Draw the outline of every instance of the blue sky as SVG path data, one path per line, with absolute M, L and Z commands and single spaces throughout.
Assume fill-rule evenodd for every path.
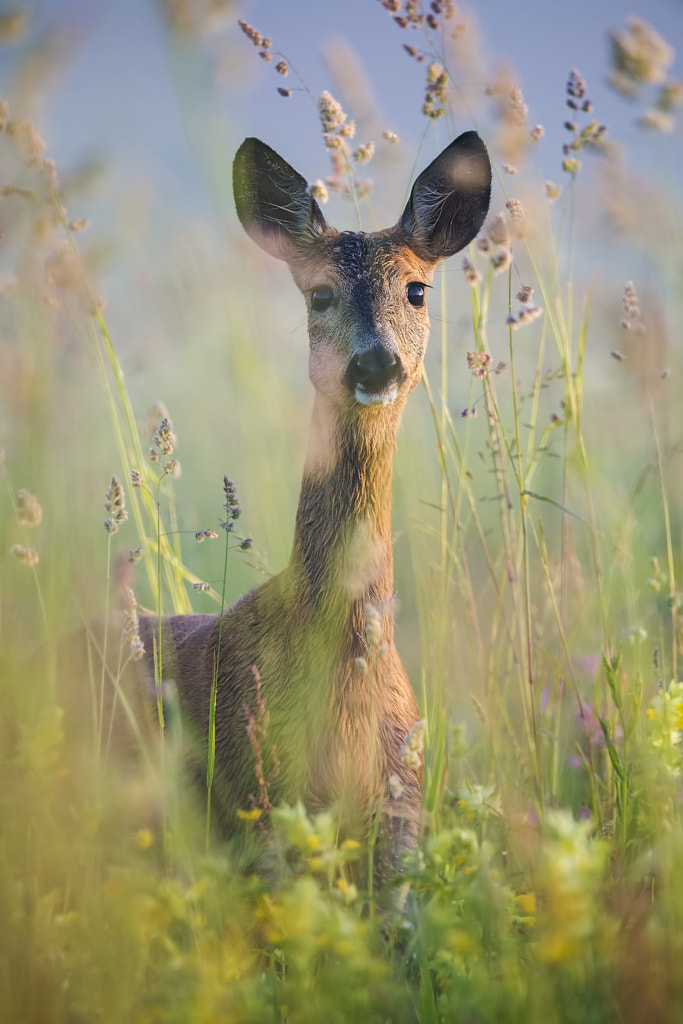
M 196 122 L 201 118 L 202 76 L 208 84 L 216 72 L 210 53 L 221 52 L 225 75 L 210 115 L 220 119 L 228 148 L 247 134 L 258 134 L 286 156 L 309 178 L 327 170 L 314 107 L 304 92 L 284 101 L 275 94 L 278 78 L 235 27 L 237 16 L 255 24 L 297 66 L 313 94 L 335 86 L 324 58 L 325 49 L 342 40 L 352 47 L 367 73 L 385 122 L 411 147 L 417 146 L 425 123 L 419 109 L 425 71 L 403 52 L 403 42 L 419 42 L 419 34 L 397 28 L 378 0 L 332 0 L 279 2 L 260 0 L 235 6 L 221 32 L 208 41 L 206 60 L 193 63 L 188 74 L 170 54 L 169 37 L 158 5 L 151 0 L 120 0 L 112 4 L 91 0 L 35 0 L 24 5 L 30 13 L 30 42 L 56 24 L 61 60 L 56 74 L 46 76 L 41 104 L 34 114 L 59 166 L 70 166 L 88 156 L 104 156 L 113 161 L 113 182 L 125 187 L 126 178 L 148 177 L 176 203 L 201 201 L 202 177 L 187 143 L 187 126 L 178 104 L 179 91 L 198 96 Z M 629 147 L 629 159 L 637 163 L 645 146 L 632 106 L 606 86 L 609 29 L 622 27 L 629 12 L 643 15 L 675 48 L 683 39 L 683 3 L 679 0 L 649 0 L 646 12 L 613 0 L 574 0 L 573 4 L 535 0 L 482 0 L 472 9 L 488 66 L 503 59 L 514 65 L 534 122 L 543 124 L 547 133 L 538 156 L 544 175 L 558 177 L 566 78 L 571 67 L 579 68 L 587 80 L 596 115 L 608 125 L 611 136 Z M 3 50 L 0 83 L 6 96 L 11 91 L 12 73 L 27 43 Z M 680 150 L 680 131 L 670 145 Z M 683 76 L 678 57 L 673 70 Z M 464 20 L 473 18 L 463 9 Z

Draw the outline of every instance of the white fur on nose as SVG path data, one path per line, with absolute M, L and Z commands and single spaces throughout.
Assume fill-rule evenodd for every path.
M 387 388 L 379 392 L 367 392 L 363 390 L 357 385 L 354 391 L 354 396 L 357 402 L 364 405 L 372 405 L 376 404 L 389 405 L 397 398 L 398 393 L 398 389 L 397 385 L 393 384 Z

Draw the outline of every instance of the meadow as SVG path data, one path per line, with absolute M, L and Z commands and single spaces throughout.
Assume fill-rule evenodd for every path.
M 28 654 L 97 616 L 123 610 L 131 624 L 123 659 L 136 657 L 135 611 L 216 611 L 284 565 L 289 554 L 310 408 L 305 331 L 281 328 L 304 317 L 292 281 L 235 228 L 219 252 L 199 232 L 166 230 L 166 256 L 139 275 L 141 315 L 134 332 L 117 330 L 125 303 L 104 228 L 97 228 L 97 204 L 106 202 L 85 173 L 64 175 L 29 116 L 32 68 L 28 57 L 14 95 L 0 101 L 0 776 L 0 1021 L 45 1024 L 207 1022 L 469 1022 L 663 1022 L 683 1020 L 682 770 L 681 415 L 681 208 L 666 150 L 683 87 L 673 76 L 674 52 L 642 19 L 616 27 L 608 76 L 641 123 L 642 145 L 655 155 L 646 175 L 630 167 L 591 99 L 591 83 L 571 67 L 555 105 L 562 134 L 553 182 L 539 173 L 537 154 L 546 141 L 510 68 L 490 68 L 476 85 L 461 78 L 469 30 L 449 1 L 382 0 L 398 52 L 423 70 L 421 143 L 413 175 L 459 132 L 475 126 L 488 145 L 497 181 L 490 216 L 477 242 L 443 266 L 430 297 L 432 332 L 423 383 L 407 405 L 395 458 L 393 511 L 398 645 L 424 716 L 424 800 L 420 845 L 393 883 L 398 911 L 356 883 L 354 867 L 369 851 L 335 843 L 334 813 L 310 816 L 302 806 L 263 808 L 255 759 L 253 805 L 244 809 L 242 826 L 266 842 L 278 870 L 262 874 L 246 868 L 235 845 L 206 830 L 207 792 L 186 782 L 174 731 L 132 771 L 111 757 L 98 678 L 78 696 L 94 725 L 85 751 L 65 732 L 55 661 L 37 671 Z M 335 226 L 372 229 L 395 221 L 404 204 L 412 162 L 387 124 L 372 139 L 354 131 L 356 92 L 338 69 L 322 107 L 338 104 L 337 123 L 323 137 L 316 110 L 305 130 L 320 133 L 319 201 Z M 229 7 L 230 25 L 245 58 L 267 63 L 276 104 L 297 102 L 296 58 Z M 203 62 L 210 5 L 162 4 L 170 36 Z M 236 481 L 242 514 L 234 531 L 221 531 L 224 474 Z M 208 179 L 222 163 L 225 183 L 237 141 L 224 135 L 205 159 Z M 26 26 L 8 14 L 0 19 L 3 47 Z M 267 743 L 267 707 L 251 721 L 256 746 Z M 131 225 L 129 257 L 139 261 Z

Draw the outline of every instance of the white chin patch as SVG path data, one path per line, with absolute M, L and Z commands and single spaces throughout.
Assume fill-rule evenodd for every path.
M 396 399 L 398 392 L 398 388 L 395 384 L 380 392 L 366 392 L 357 387 L 354 389 L 354 396 L 357 402 L 366 406 L 373 405 L 386 405 L 390 404 Z

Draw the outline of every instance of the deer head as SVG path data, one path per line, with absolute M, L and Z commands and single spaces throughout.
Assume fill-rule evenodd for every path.
M 377 232 L 340 232 L 328 225 L 304 178 L 269 147 L 255 138 L 246 139 L 234 159 L 233 180 L 237 212 L 244 229 L 266 252 L 286 262 L 307 304 L 310 345 L 309 374 L 318 395 L 350 417 L 363 417 L 390 408 L 399 415 L 408 395 L 419 382 L 429 330 L 426 293 L 440 262 L 468 245 L 480 230 L 488 210 L 491 185 L 491 170 L 486 148 L 476 132 L 465 132 L 449 145 L 416 179 L 408 202 L 396 226 Z

